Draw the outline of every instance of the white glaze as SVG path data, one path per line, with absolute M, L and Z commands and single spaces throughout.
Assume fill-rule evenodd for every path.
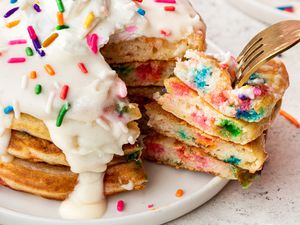
M 79 181 L 74 192 L 62 205 L 61 210 L 62 217 L 72 219 L 101 217 L 105 210 L 105 202 L 103 192 L 103 178 L 107 165 L 112 159 L 114 154 L 123 155 L 122 146 L 128 143 L 133 144 L 139 134 L 135 131 L 127 128 L 127 124 L 132 120 L 128 115 L 121 117 L 115 111 L 116 104 L 126 105 L 130 107 L 124 98 L 127 94 L 126 86 L 111 69 L 99 53 L 94 54 L 87 45 L 85 37 L 89 34 L 99 34 L 98 48 L 107 43 L 114 34 L 113 40 L 125 40 L 122 34 L 127 33 L 126 27 L 136 25 L 138 30 L 133 36 L 130 32 L 130 38 L 141 36 L 167 38 L 171 40 L 182 39 L 197 30 L 205 29 L 199 17 L 185 0 L 178 0 L 175 13 L 163 11 L 163 4 L 148 0 L 144 1 L 141 6 L 130 0 L 63 0 L 65 10 L 64 14 L 65 24 L 71 28 L 55 31 L 57 7 L 55 0 L 40 2 L 41 13 L 37 13 L 33 8 L 34 1 L 26 0 L 20 0 L 15 4 L 11 4 L 7 1 L 0 1 L 0 52 L 0 103 L 4 106 L 13 105 L 15 109 L 15 116 L 19 117 L 20 113 L 26 113 L 44 121 L 49 131 L 53 143 L 63 151 L 73 172 L 79 173 Z M 27 31 L 29 25 L 33 26 L 41 43 L 54 32 L 60 36 L 48 47 L 44 49 L 46 56 L 41 58 L 34 50 L 34 56 L 26 57 L 25 52 L 25 47 L 29 46 L 33 48 L 32 43 Z M 0 115 L 0 129 L 3 133 L 0 139 L 2 152 L 6 162 L 13 160 L 7 154 L 6 149 L 9 143 L 12 114 L 5 115 L 2 108 Z M 72 106 L 67 113 L 61 127 L 56 127 L 56 119 L 61 107 L 67 100 Z M 66 101 L 60 100 L 60 89 L 64 84 L 70 87 Z M 85 19 L 90 12 L 94 12 L 95 18 L 88 29 L 83 27 Z M 6 62 L 13 57 L 25 57 L 26 63 L 10 64 Z M 20 5 L 20 9 L 7 19 L 2 17 L 9 9 Z M 9 40 L 24 39 L 28 42 L 23 45 L 8 45 Z M 5 24 L 17 19 L 21 20 L 20 24 L 14 28 L 8 29 Z M 85 64 L 89 71 L 87 75 L 82 73 L 76 65 L 81 62 Z M 55 72 L 55 76 L 48 75 L 43 67 L 47 64 L 51 65 Z M 137 7 L 144 7 L 147 16 L 143 17 L 136 13 Z M 173 34 L 168 37 L 162 37 L 160 29 L 168 29 Z M 37 84 L 42 85 L 42 93 L 36 96 L 34 89 Z M 37 79 L 28 79 L 30 71 L 37 71 Z M 167 14 L 169 19 L 162 22 L 159 18 Z M 176 18 L 177 24 L 172 23 Z

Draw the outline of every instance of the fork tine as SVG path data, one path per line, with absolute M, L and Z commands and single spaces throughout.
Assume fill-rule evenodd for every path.
M 254 64 L 255 60 L 261 56 L 264 52 L 263 50 L 259 50 L 261 51 L 256 54 L 252 55 L 251 59 L 250 57 L 249 60 L 246 62 L 239 65 L 241 65 L 238 70 L 241 71 L 241 74 L 245 74 L 245 72 L 250 66 Z
M 260 45 L 254 47 L 243 56 L 240 62 L 242 65 L 242 63 L 246 63 L 250 60 L 249 59 L 253 58 L 251 56 L 255 55 L 259 52 L 262 51 L 263 43 L 260 43 Z
M 250 41 L 245 47 L 240 54 L 237 59 L 238 64 L 241 60 L 242 60 L 244 55 L 248 54 L 249 51 L 264 39 L 270 37 L 274 38 L 278 32 L 278 30 L 280 30 L 290 28 L 291 30 L 296 29 L 300 29 L 300 25 L 299 21 L 295 20 L 287 20 L 289 21 L 284 21 L 274 24 L 271 26 L 260 32 L 253 38 Z M 288 27 L 285 25 L 288 23 L 292 24 L 292 26 Z
M 274 57 L 292 47 L 298 43 L 298 41 L 294 41 L 293 43 L 288 44 L 284 43 L 280 46 L 275 49 L 274 48 L 269 50 L 270 51 L 264 51 L 261 53 L 253 57 L 253 59 L 244 66 L 242 70 L 239 68 L 237 79 L 237 87 L 240 87 L 249 80 L 249 78 L 253 72 L 254 73 L 261 66 Z M 241 75 L 244 74 L 244 76 Z
M 262 38 L 259 34 L 255 36 L 244 48 L 238 57 L 237 60 L 238 63 L 242 60 L 244 55 L 245 55 L 254 47 L 259 43 L 261 42 L 263 38 Z
M 283 52 L 297 44 L 300 40 L 300 20 L 290 20 L 288 21 L 283 21 L 273 25 L 257 34 L 246 46 L 241 53 L 238 58 L 238 65 L 237 78 L 235 82 L 235 86 L 240 87 L 247 82 L 252 73 L 256 71 L 260 66 L 268 61 L 277 55 Z

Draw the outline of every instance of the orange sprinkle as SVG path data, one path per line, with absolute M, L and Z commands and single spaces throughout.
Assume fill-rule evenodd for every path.
M 10 22 L 6 24 L 7 29 L 8 28 L 12 28 L 16 26 L 20 23 L 20 20 L 16 20 L 11 22 Z
M 36 79 L 37 78 L 37 74 L 36 71 L 32 71 L 29 76 L 30 79 Z
M 58 33 L 54 33 L 48 37 L 43 43 L 42 45 L 45 49 L 46 48 L 52 44 L 56 39 L 59 35 Z
M 50 76 L 54 76 L 55 74 L 55 72 L 52 66 L 48 64 L 47 63 L 44 67 L 46 71 Z
M 298 128 L 300 128 L 300 124 L 298 120 L 283 110 L 280 110 L 280 115 L 284 117 L 290 122 L 296 126 Z
M 64 26 L 64 17 L 62 12 L 57 12 L 57 21 L 58 25 L 62 26 L 63 24 Z
M 176 197 L 180 198 L 181 197 L 183 196 L 184 192 L 182 189 L 178 189 L 176 192 Z

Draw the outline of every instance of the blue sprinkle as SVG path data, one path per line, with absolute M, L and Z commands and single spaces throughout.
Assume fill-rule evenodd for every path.
M 211 68 L 203 67 L 205 68 L 199 69 L 194 71 L 194 81 L 196 85 L 196 87 L 200 89 L 204 89 L 207 85 L 206 81 L 207 77 L 212 75 L 212 73 Z
M 141 15 L 142 16 L 144 16 L 146 14 L 145 10 L 141 9 L 143 8 L 138 8 L 137 13 Z
M 237 158 L 234 156 L 230 156 L 230 158 L 224 160 L 224 162 L 229 163 L 233 165 L 239 165 L 239 164 L 241 161 L 241 159 Z
M 14 109 L 13 110 L 13 106 L 8 106 L 4 108 L 4 113 L 7 114 L 11 113 Z
M 12 4 L 14 4 L 18 1 L 16 0 L 10 0 L 11 5 Z
M 238 109 L 236 114 L 236 118 L 241 119 L 243 119 L 249 122 L 254 122 L 260 120 L 263 116 L 264 113 L 262 109 L 261 111 L 262 111 L 261 113 L 257 113 L 254 109 L 249 110 L 251 111 L 247 111 L 239 109 Z

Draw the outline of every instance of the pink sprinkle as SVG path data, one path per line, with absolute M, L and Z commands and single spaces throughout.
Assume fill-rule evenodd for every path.
M 124 211 L 125 205 L 124 201 L 123 200 L 119 200 L 117 203 L 117 211 L 120 212 Z
M 136 27 L 138 26 L 130 26 L 126 27 L 126 32 L 132 33 L 136 32 L 138 28 Z
M 165 36 L 166 37 L 172 36 L 171 35 L 171 31 L 165 30 L 161 30 L 161 34 Z
M 256 87 L 254 89 L 254 95 L 257 96 L 261 96 L 262 94 L 262 90 Z
M 98 42 L 99 38 L 97 34 L 92 34 L 91 38 L 90 39 L 90 46 L 93 53 L 97 54 L 98 52 Z
M 7 43 L 10 45 L 15 45 L 22 44 L 26 44 L 27 42 L 27 40 L 23 39 L 20 39 L 16 40 L 12 40 Z
M 24 63 L 26 60 L 26 58 L 21 57 L 19 58 L 11 58 L 6 62 L 11 63 Z
M 150 204 L 147 206 L 149 209 L 154 207 L 154 204 Z
M 163 3 L 176 4 L 176 0 L 155 0 L 155 2 L 159 3 Z
M 91 35 L 89 33 L 86 37 L 86 39 L 88 46 L 91 46 Z
M 32 40 L 34 40 L 38 37 L 37 36 L 33 27 L 32 26 L 28 26 L 27 28 L 29 35 Z
M 228 69 L 229 65 L 228 67 L 228 64 L 220 64 L 221 69 L 225 69 L 223 70 Z

